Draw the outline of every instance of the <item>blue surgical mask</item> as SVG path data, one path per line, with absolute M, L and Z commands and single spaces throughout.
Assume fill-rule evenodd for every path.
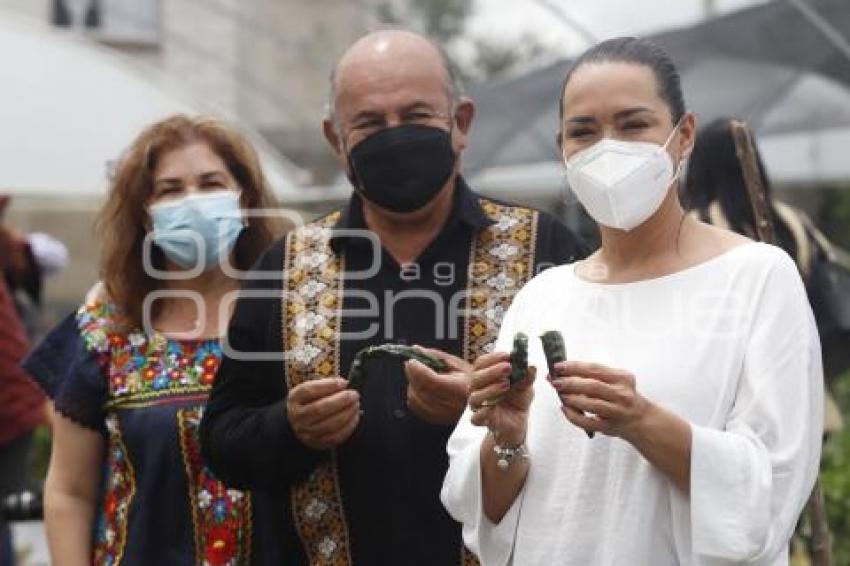
M 153 223 L 152 240 L 165 254 L 173 262 L 186 269 L 192 269 L 200 264 L 202 271 L 206 271 L 218 264 L 222 258 L 229 255 L 245 225 L 239 202 L 240 192 L 233 190 L 193 194 L 175 200 L 152 205 L 149 210 Z

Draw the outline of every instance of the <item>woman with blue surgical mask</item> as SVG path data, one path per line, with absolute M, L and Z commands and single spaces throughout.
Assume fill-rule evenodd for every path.
M 121 159 L 96 227 L 101 250 L 101 283 L 91 291 L 84 304 L 49 336 L 25 364 L 52 398 L 55 406 L 53 450 L 45 490 L 45 517 L 52 565 L 187 564 L 235 565 L 251 563 L 252 504 L 250 494 L 227 488 L 210 473 L 201 456 L 197 431 L 222 353 L 222 340 L 239 284 L 236 274 L 249 269 L 275 236 L 275 225 L 260 212 L 275 206 L 253 147 L 237 133 L 214 119 L 176 116 L 154 124 L 141 133 Z
M 708 225 L 684 213 L 677 196 L 682 170 L 694 143 L 695 119 L 686 109 L 677 69 L 663 50 L 641 39 L 623 38 L 597 44 L 578 59 L 563 83 L 559 142 L 571 190 L 599 226 L 602 247 L 584 261 L 547 270 L 521 289 L 505 316 L 495 350 L 475 361 L 468 409 L 449 441 L 450 466 L 441 496 L 449 512 L 464 525 L 464 540 L 485 565 L 656 566 L 739 564 L 770 566 L 788 565 L 788 542 L 817 475 L 822 427 L 823 389 L 819 343 L 809 304 L 794 262 L 781 250 Z M 518 384 L 512 378 L 511 347 L 519 331 L 529 336 L 529 370 Z M 548 364 L 539 336 L 557 330 L 563 338 L 567 360 Z

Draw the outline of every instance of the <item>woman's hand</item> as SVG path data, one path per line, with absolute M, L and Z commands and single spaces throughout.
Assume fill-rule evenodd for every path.
M 631 442 L 640 434 L 640 430 L 652 408 L 652 404 L 637 391 L 635 377 L 629 372 L 592 363 L 567 361 L 555 365 L 556 377 L 550 378 L 550 382 L 557 392 L 563 403 L 562 411 L 570 422 L 589 432 L 600 432 L 607 435 L 619 437 Z
M 628 372 L 591 363 L 567 361 L 555 365 L 556 377 L 550 381 L 565 405 L 562 410 L 569 421 L 583 429 L 621 438 L 633 445 L 648 461 L 658 468 L 685 494 L 690 493 L 690 466 L 692 435 L 690 424 L 675 414 L 645 398 L 637 392 L 635 376 Z
M 469 404 L 472 411 L 472 423 L 478 426 L 486 426 L 493 434 L 498 444 L 504 446 L 517 446 L 525 440 L 529 410 L 533 397 L 533 383 L 536 371 L 531 366 L 525 378 L 511 389 L 508 377 L 511 371 L 508 353 L 491 353 L 480 357 L 475 361 L 470 381 Z

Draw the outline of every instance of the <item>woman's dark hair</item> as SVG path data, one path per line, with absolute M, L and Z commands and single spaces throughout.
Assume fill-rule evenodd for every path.
M 712 202 L 716 201 L 730 227 L 733 231 L 753 237 L 755 233 L 755 221 L 742 168 L 737 153 L 731 126 L 732 118 L 720 118 L 701 128 L 697 135 L 694 150 L 690 158 L 685 181 L 682 186 L 681 200 L 685 208 L 699 211 L 702 218 L 708 220 L 708 210 Z M 790 233 L 781 222 L 775 222 L 777 217 L 771 198 L 771 184 L 757 145 L 755 151 L 757 165 L 773 219 L 780 245 L 793 256 L 796 246 Z
M 652 71 L 658 84 L 659 94 L 669 107 L 672 117 L 673 123 L 678 123 L 687 111 L 683 94 L 680 75 L 670 56 L 660 47 L 648 40 L 632 37 L 624 37 L 605 41 L 594 46 L 583 53 L 573 64 L 562 83 L 560 106 L 561 119 L 563 119 L 564 90 L 575 72 L 584 65 L 593 63 L 616 62 L 646 66 Z
M 683 201 L 688 208 L 701 210 L 707 208 L 712 201 L 718 201 L 734 229 L 747 227 L 751 228 L 754 224 L 753 215 L 743 174 L 731 128 L 731 118 L 720 118 L 699 129 L 694 149 L 689 161 L 687 178 L 684 187 Z M 760 153 L 756 147 L 756 161 L 762 182 L 769 198 L 771 193 L 771 186 Z

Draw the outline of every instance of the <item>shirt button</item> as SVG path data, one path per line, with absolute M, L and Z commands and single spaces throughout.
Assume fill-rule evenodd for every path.
M 397 408 L 393 410 L 393 416 L 397 419 L 403 419 L 407 416 L 405 415 L 407 414 L 405 410 L 400 408 Z

